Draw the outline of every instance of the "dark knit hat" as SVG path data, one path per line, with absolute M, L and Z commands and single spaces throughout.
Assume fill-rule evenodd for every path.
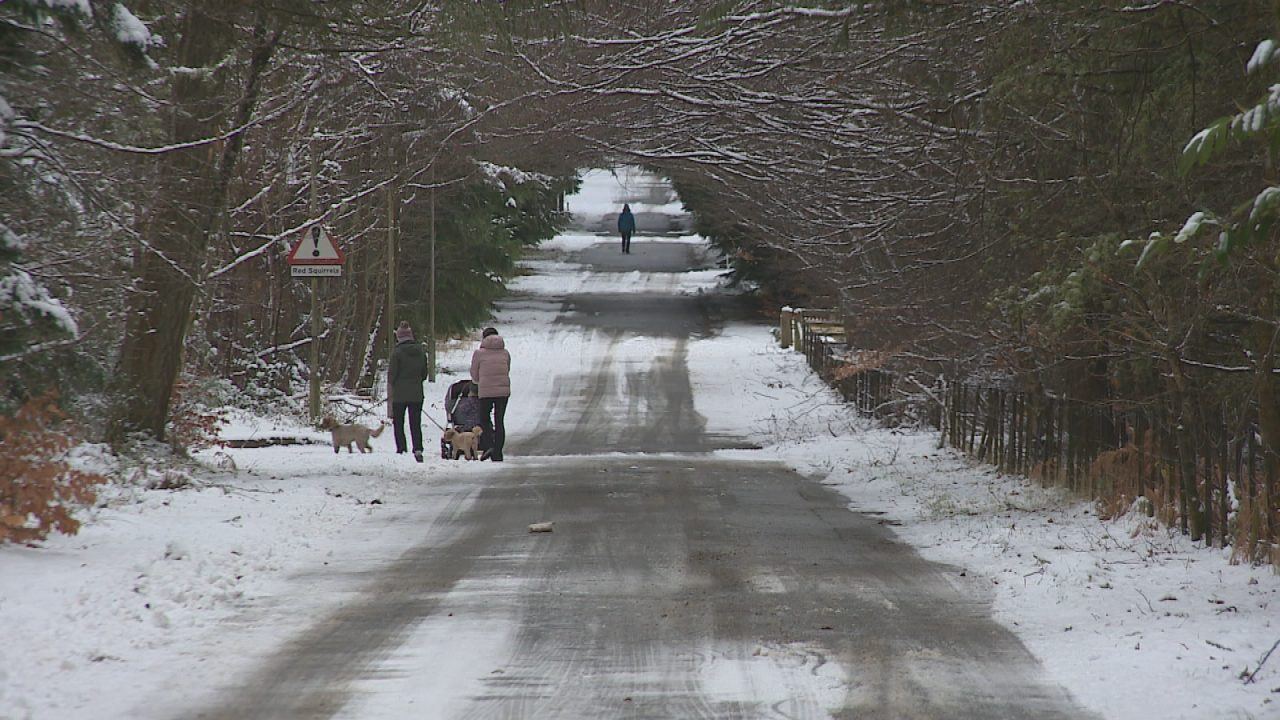
M 395 332 L 395 337 L 398 343 L 400 342 L 413 339 L 414 335 L 412 329 L 407 321 L 401 321 Z
M 490 336 L 499 334 L 497 329 L 493 327 L 486 327 L 482 332 L 482 339 Z

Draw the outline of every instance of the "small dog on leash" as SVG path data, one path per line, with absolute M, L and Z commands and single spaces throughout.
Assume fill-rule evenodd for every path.
M 346 447 L 350 453 L 354 453 L 353 447 L 359 447 L 361 453 L 372 452 L 372 448 L 369 439 L 379 437 L 385 426 L 380 424 L 375 430 L 356 424 L 339 424 L 332 416 L 327 416 L 320 422 L 320 428 L 329 430 L 335 454 L 339 453 L 341 447 Z
M 464 454 L 468 461 L 476 459 L 479 451 L 479 440 L 484 428 L 480 426 L 474 426 L 470 432 L 460 432 L 452 428 L 447 428 L 444 432 L 444 440 L 451 444 L 455 461 Z

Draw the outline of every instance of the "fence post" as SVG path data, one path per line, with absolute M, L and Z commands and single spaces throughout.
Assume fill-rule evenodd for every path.
M 780 344 L 783 349 L 791 348 L 793 344 L 794 332 L 794 312 L 792 308 L 788 307 L 783 307 L 780 312 L 779 321 L 779 336 Z

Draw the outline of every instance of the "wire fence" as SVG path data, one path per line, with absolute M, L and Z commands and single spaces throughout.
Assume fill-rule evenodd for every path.
M 900 411 L 901 397 L 927 395 L 925 420 L 940 431 L 942 443 L 1003 471 L 1026 475 L 1094 500 L 1105 514 L 1113 515 L 1138 509 L 1197 540 L 1233 548 L 1238 560 L 1280 564 L 1280 493 L 1277 448 L 1267 448 L 1260 433 L 1258 407 L 1221 404 L 1207 407 L 1168 397 L 1138 404 L 1124 401 L 1086 401 L 953 379 L 940 379 L 933 388 L 905 387 L 902 378 L 852 353 L 830 311 L 784 309 L 779 339 L 805 353 L 811 367 L 864 414 L 882 418 Z

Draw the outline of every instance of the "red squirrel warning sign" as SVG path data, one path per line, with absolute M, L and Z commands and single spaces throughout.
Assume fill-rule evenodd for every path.
M 291 265 L 340 265 L 344 263 L 346 257 L 321 226 L 312 226 L 299 242 L 294 246 L 289 255 L 287 261 Z
M 308 230 L 288 254 L 287 262 L 291 267 L 291 275 L 307 277 L 314 276 L 341 276 L 341 269 L 346 257 L 322 226 L 314 225 Z

